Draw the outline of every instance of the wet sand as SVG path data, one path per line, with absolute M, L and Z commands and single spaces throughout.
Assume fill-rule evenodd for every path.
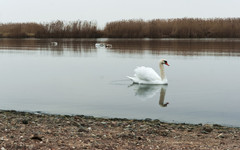
M 240 149 L 240 128 L 226 127 L 215 124 L 208 124 L 202 125 L 167 123 L 156 120 L 147 119 L 143 120 L 137 120 L 119 119 L 115 118 L 111 119 L 101 118 L 97 118 L 79 115 L 72 116 L 43 114 L 37 114 L 25 112 L 7 111 L 0 110 L 0 146 L 1 150 L 26 149 L 53 149 L 51 150 L 60 149 L 139 149 L 144 149 L 148 150 L 153 149 Z

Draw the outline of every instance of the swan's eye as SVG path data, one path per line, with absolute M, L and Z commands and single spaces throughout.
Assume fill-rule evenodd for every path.
M 165 65 L 167 62 L 168 61 L 164 61 Z

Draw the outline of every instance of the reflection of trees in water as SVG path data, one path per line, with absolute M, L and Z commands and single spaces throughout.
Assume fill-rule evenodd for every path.
M 187 56 L 198 55 L 222 55 L 229 56 L 233 55 L 236 56 L 240 56 L 240 40 L 236 39 L 181 39 L 159 39 L 143 40 L 139 39 L 135 40 L 111 40 L 111 39 L 106 42 L 113 44 L 113 48 L 109 51 L 116 53 L 123 53 L 133 54 L 131 53 L 137 54 L 135 53 L 141 54 L 147 51 L 148 52 L 155 55 L 164 54 L 170 54 Z
M 71 52 L 81 55 L 81 53 L 96 53 L 97 51 L 94 45 L 96 42 L 96 40 L 80 39 L 81 40 L 77 39 L 3 39 L 1 40 L 0 41 L 0 49 L 15 50 L 24 50 L 24 53 L 27 53 L 28 49 L 30 51 L 35 51 L 35 50 L 39 51 L 39 50 L 43 52 L 44 53 L 45 51 L 49 52 L 54 55 L 62 55 L 66 52 Z M 59 44 L 55 45 L 51 44 L 51 42 L 56 42 Z M 10 53 L 12 52 L 10 51 L 9 51 Z
M 88 54 L 97 52 L 97 48 L 95 47 L 95 43 L 102 42 L 112 44 L 112 48 L 108 49 L 108 52 L 123 54 L 139 54 L 141 55 L 147 52 L 154 55 L 164 54 L 175 55 L 189 56 L 198 55 L 208 55 L 240 56 L 240 39 L 0 39 L 0 49 L 17 50 L 30 50 L 51 51 L 52 54 L 61 55 L 65 53 L 65 52 L 69 52 L 81 55 L 83 53 Z M 50 44 L 54 41 L 58 42 L 57 47 Z
M 157 93 L 160 93 L 159 100 L 159 104 L 161 107 L 165 107 L 169 104 L 168 102 L 164 103 L 167 87 L 167 85 L 145 85 L 137 84 L 133 84 L 129 86 L 132 87 L 133 87 L 135 91 L 135 95 L 141 99 L 144 100 L 154 97 Z

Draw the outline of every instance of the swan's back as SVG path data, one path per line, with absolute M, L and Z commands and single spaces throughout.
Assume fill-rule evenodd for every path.
M 161 78 L 152 68 L 141 66 L 142 67 L 138 67 L 133 71 L 135 72 L 135 76 L 139 79 L 145 81 L 150 81 L 161 80 Z

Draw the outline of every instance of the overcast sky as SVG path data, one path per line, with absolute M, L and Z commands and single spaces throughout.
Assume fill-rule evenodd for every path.
M 107 22 L 125 19 L 142 19 L 147 20 L 161 18 L 181 18 L 185 17 L 202 18 L 214 18 L 218 17 L 222 18 L 231 17 L 240 17 L 240 0 L 0 0 L 0 22 L 4 23 L 9 22 L 36 22 L 41 23 L 53 21 L 57 20 L 70 21 L 78 20 L 97 21 L 99 26 L 104 26 L 106 22 Z

